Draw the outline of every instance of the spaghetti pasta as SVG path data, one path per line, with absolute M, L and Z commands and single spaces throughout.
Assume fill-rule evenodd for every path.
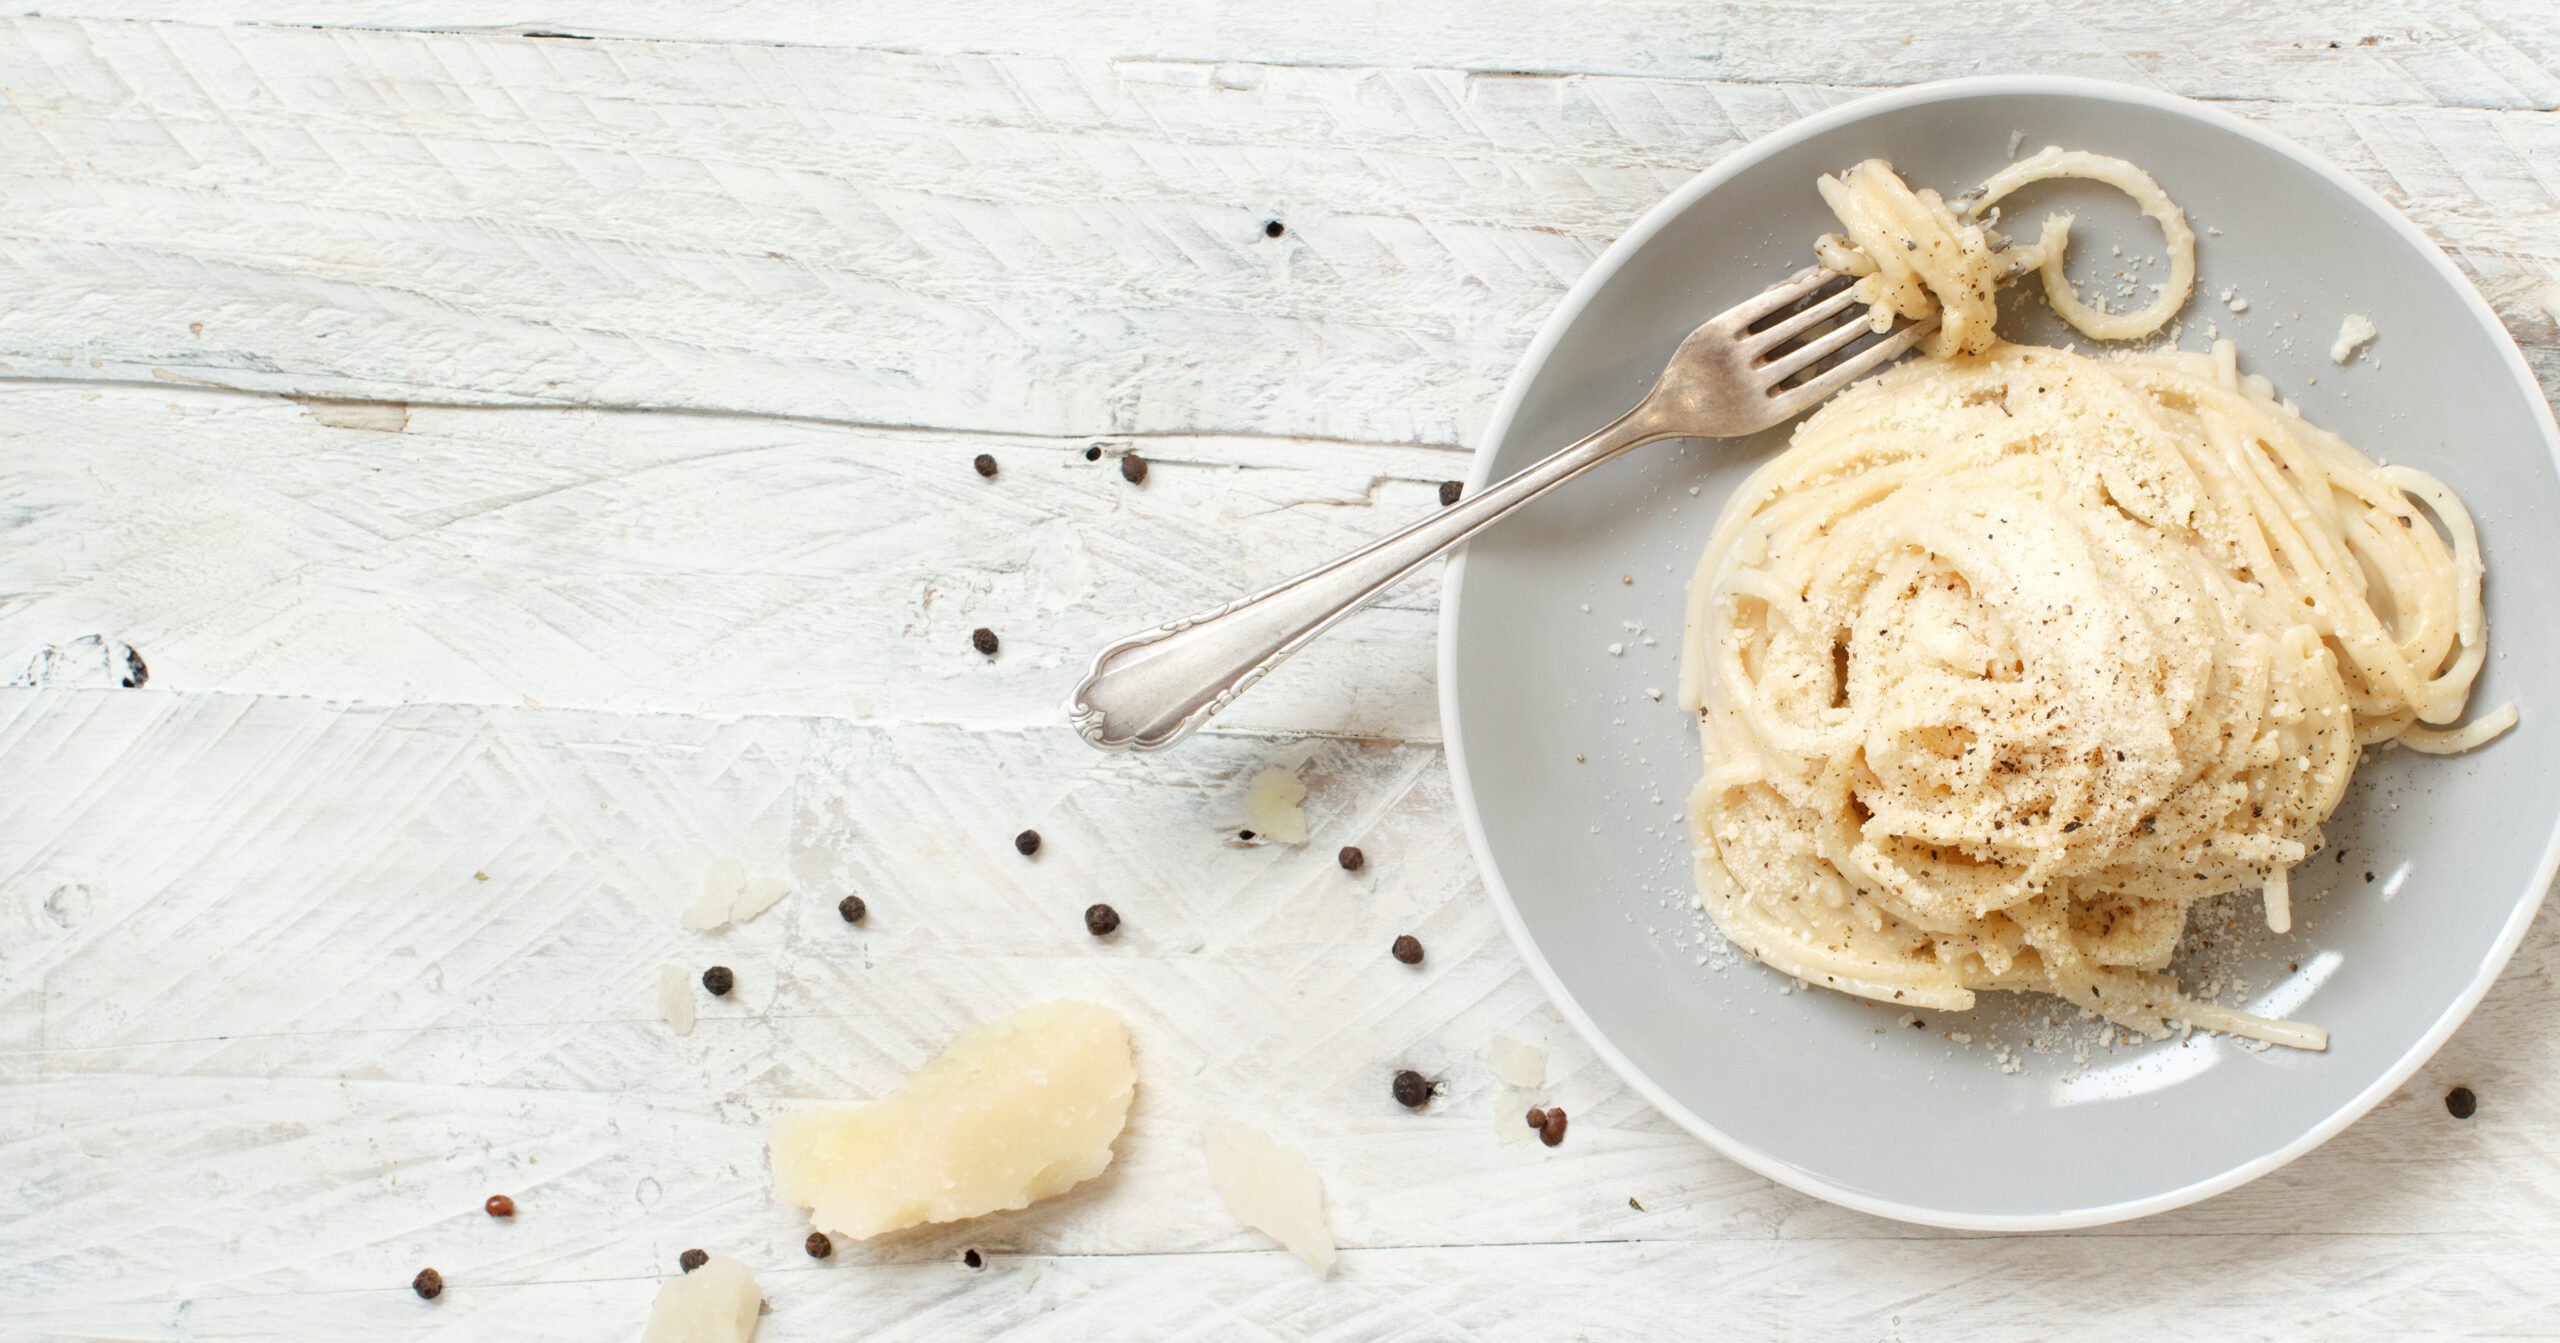
M 2456 728 L 2485 653 L 2478 540 L 2458 497 L 2421 471 L 2377 465 L 2239 372 L 2233 346 L 2089 357 L 1997 338 L 1993 294 L 2004 273 L 2038 269 L 2065 318 L 2093 336 L 2142 336 L 2168 322 L 2193 284 L 2193 233 L 2153 180 L 2123 161 L 2052 148 L 1995 176 L 1964 214 L 1873 160 L 1822 184 L 1844 230 L 1821 241 L 1824 263 L 1856 275 L 1877 319 L 1941 315 L 1931 355 L 1852 386 L 1810 417 L 1725 506 L 1690 587 L 1679 700 L 1699 718 L 1707 769 L 1689 804 L 1701 904 L 1737 947 L 1804 981 L 1914 1008 L 1965 1009 L 1982 988 L 2051 992 L 2129 1029 L 2157 1033 L 2176 1021 L 2298 1047 L 2325 1049 L 2325 1032 L 2184 997 L 2166 969 L 2195 902 L 2238 889 L 2259 890 L 2271 929 L 2291 927 L 2289 869 L 2316 848 L 2364 747 L 2393 739 L 2422 752 L 2469 749 L 2515 721 L 2511 705 Z M 1971 217 L 2019 185 L 2062 174 L 2123 186 L 2162 227 L 2172 249 L 2170 282 L 2143 311 L 2110 316 L 2071 299 L 2060 265 L 2068 223 L 2013 249 Z

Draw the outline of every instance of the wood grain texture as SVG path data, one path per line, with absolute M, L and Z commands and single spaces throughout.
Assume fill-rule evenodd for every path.
M 2560 107 L 2560 20 L 2536 0 L 2451 3 L 2446 0 L 2325 0 L 2275 7 L 2223 0 L 2192 4 L 2060 0 L 1947 7 L 1919 19 L 1896 0 L 1775 0 L 1771 3 L 1694 5 L 1668 0 L 1602 0 L 1562 7 L 1530 0 L 1492 0 L 1463 6 L 1389 5 L 1333 0 L 1278 6 L 1246 0 L 1153 0 L 1062 8 L 1013 0 L 897 0 L 852 6 L 749 0 L 706 6 L 663 0 L 174 0 L 149 7 L 152 17 L 201 22 L 637 38 L 668 42 L 876 48 L 943 55 L 1005 52 L 1362 67 L 1438 67 L 1498 73 L 1638 75 L 1737 82 L 1885 87 L 1985 72 L 1986 64 L 2151 84 L 2195 97 L 2536 108 Z M 140 11 L 129 0 L 53 0 L 42 13 L 127 19 Z
M 1321 641 L 1172 757 L 1096 757 L 1054 717 L 1085 656 L 1107 637 L 1283 576 L 1434 506 L 1532 331 L 1590 260 L 1662 193 L 1752 138 L 1865 89 L 2006 69 L 2099 75 L 2213 99 L 2338 161 L 2444 242 L 2560 391 L 2560 326 L 2535 297 L 2560 271 L 2560 11 L 2538 0 L 2265 6 L 1994 2 L 1928 12 L 1887 4 L 1140 2 L 1070 13 L 1010 0 L 832 5 L 562 0 L 74 0 L 0 27 L 0 677 L 0 771 L 0 1338 L 628 1337 L 685 1247 L 746 1258 L 772 1298 L 760 1338 L 1786 1338 L 1929 1340 L 2560 1334 L 2560 937 L 2546 918 L 2475 1016 L 2401 1093 L 2307 1159 L 2197 1208 L 2072 1236 L 1974 1237 L 1881 1222 L 1790 1193 L 1717 1157 L 1658 1116 L 1557 1023 L 1490 910 L 1460 836 L 1432 690 L 1436 575 Z M 762 1126 L 784 1106 L 876 1095 L 970 1021 L 1072 991 L 1130 1015 L 1142 1084 L 1112 1171 L 1050 1205 L 807 1257 L 764 1167 Z M 1324 1284 L 1218 1206 L 1196 1142 L 1212 1110 L 1285 1134 L 1323 1173 L 1344 1266 Z M 1484 1048 L 1497 1032 L 1543 1043 L 1573 1133 L 1557 1150 L 1496 1142 Z M 796 888 L 760 921 L 707 936 L 677 926 L 709 860 L 727 854 Z M 1311 784 L 1307 846 L 1244 845 L 1243 780 L 1279 763 Z M 656 967 L 719 962 L 741 985 L 680 1039 L 656 1019 Z M 1447 1084 L 1421 1116 L 1387 1096 L 1398 1065 Z M 1127 920 L 1102 943 L 1076 917 L 1100 898 Z M 428 1263 L 450 1284 L 432 1306 L 405 1286 Z M 126 646 L 149 662 L 142 689 L 116 689 Z M 2483 1098 L 2467 1123 L 2440 1103 L 2457 1082 Z M 1385 952 L 1406 931 L 1429 949 L 1412 969 Z
M 1767 1329 L 1871 1328 L 1898 1311 L 1916 1336 L 2066 1336 L 2120 1325 L 2125 1263 L 2179 1263 L 2130 1301 L 2163 1325 L 2206 1305 L 2244 1335 L 2404 1322 L 2431 1291 L 2479 1324 L 2547 1319 L 2560 1294 L 2540 1268 L 2560 1245 L 2560 1160 L 2546 1118 L 2560 1101 L 2560 939 L 2541 931 L 2471 1025 L 2399 1098 L 2301 1164 L 2200 1208 L 2081 1236 L 1974 1238 L 1879 1222 L 1778 1189 L 1714 1157 L 1651 1111 L 1549 1016 L 1500 931 L 1452 826 L 1446 771 L 1430 747 L 1212 739 L 1160 760 L 1096 758 L 1067 733 L 445 706 L 341 706 L 304 698 L 25 689 L 0 693 L 0 869 L 13 874 L 0 898 L 0 1077 L 12 1094 L 0 1139 L 0 1295 L 35 1332 L 298 1338 L 565 1330 L 516 1316 L 561 1308 L 636 1327 L 652 1280 L 693 1244 L 745 1256 L 770 1285 L 769 1338 L 1198 1332 L 1519 1337 L 1572 1329 L 1670 1338 L 1702 1296 Z M 1110 1173 L 1050 1205 L 850 1246 L 822 1268 L 799 1254 L 805 1222 L 770 1198 L 763 1125 L 793 1101 L 877 1095 L 968 1021 L 1067 991 L 1120 1007 L 1138 1040 L 1140 1097 Z M 1345 1268 L 1327 1285 L 1231 1222 L 1208 1187 L 1196 1130 L 1213 1108 L 1289 1133 L 1324 1173 Z M 1497 1144 L 1483 1047 L 1498 1032 L 1549 1046 L 1551 1091 L 1576 1117 L 1563 1149 Z M 676 927 L 705 861 L 727 852 L 793 879 L 796 892 L 758 923 L 706 936 Z M 1238 846 L 1244 779 L 1277 760 L 1311 783 L 1307 846 Z M 727 963 L 741 986 L 681 1039 L 654 1019 L 655 966 Z M 1446 1081 L 1426 1115 L 1403 1113 L 1385 1085 L 1400 1064 Z M 1102 895 L 1128 920 L 1110 943 L 1087 937 L 1075 915 Z M 2389 1265 L 2340 1298 L 2303 1291 L 2378 1255 Z M 2436 1101 L 2458 1079 L 2488 1099 L 2467 1125 Z M 432 1309 L 403 1286 L 426 1263 L 451 1285 Z M 1418 969 L 1385 954 L 1402 930 L 1430 948 Z M 859 930 L 832 910 L 851 891 L 872 904 Z M 511 1224 L 477 1211 L 491 1191 L 518 1200 Z M 1006 842 L 1025 823 L 1046 840 L 1032 861 Z M 1343 841 L 1371 857 L 1357 877 L 1330 860 Z M 985 1274 L 957 1266 L 965 1247 L 996 1256 Z
M 1229 437 L 1067 441 L 624 412 L 410 408 L 399 433 L 331 427 L 291 400 L 197 390 L 16 385 L 0 392 L 0 495 L 18 509 L 13 545 L 0 554 L 0 680 L 55 646 L 109 630 L 143 650 L 156 688 L 639 710 L 815 714 L 871 722 L 945 722 L 1000 729 L 1052 724 L 1094 650 L 1117 636 L 1275 582 L 1437 507 L 1437 482 L 1464 473 L 1464 458 L 1444 449 Z M 1436 567 L 1283 667 L 1221 720 L 1221 729 L 1433 740 Z M 1124 481 L 1118 459 L 1135 448 L 1153 464 L 1142 487 Z M 994 659 L 970 644 L 979 626 L 1000 636 Z M 992 481 L 970 467 L 979 452 L 1001 463 Z
M 571 42 L 492 35 L 26 19 L 0 26 L 0 61 L 16 95 L 0 115 L 0 274 L 18 297 L 0 317 L 0 375 L 191 383 L 352 399 L 665 407 L 1051 436 L 1217 433 L 1451 445 L 1469 442 L 1538 321 L 1609 240 L 1671 187 L 1741 144 L 1851 92 L 1837 86 L 1059 55 L 966 54 L 670 42 Z M 2552 367 L 2552 337 L 2524 297 L 2560 265 L 2540 220 L 2559 205 L 2560 119 L 2546 97 L 2524 109 L 2239 102 L 2403 203 L 2458 254 Z

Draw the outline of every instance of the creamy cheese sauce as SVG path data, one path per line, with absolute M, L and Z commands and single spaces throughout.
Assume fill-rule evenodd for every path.
M 2175 1020 L 2305 1048 L 2325 1048 L 2324 1032 L 2186 999 L 2165 971 L 2194 902 L 2240 888 L 2262 891 L 2271 927 L 2290 927 L 2288 869 L 2318 847 L 2363 747 L 2388 738 L 2436 752 L 2475 745 L 2514 721 L 2511 707 L 2451 730 L 2484 652 L 2477 541 L 2457 498 L 2428 476 L 2374 463 L 2277 401 L 2264 379 L 2239 376 L 2232 347 L 2099 358 L 1999 341 L 1986 323 L 2001 270 L 2039 268 L 2058 286 L 2062 229 L 2026 256 L 1873 160 L 1825 187 L 1849 234 L 1825 239 L 1826 263 L 1850 246 L 1903 259 L 1866 269 L 1880 314 L 1943 317 L 1936 354 L 1855 385 L 1812 416 L 1726 506 L 1691 586 L 1681 700 L 1699 718 L 1708 766 L 1690 807 L 1701 903 L 1736 945 L 1797 978 L 1888 1002 L 1960 1010 L 1984 987 L 2049 991 L 2129 1028 L 2157 1032 Z M 2050 149 L 2002 178 L 2065 174 L 2158 187 L 2128 164 Z M 2143 202 L 2184 257 L 2171 278 L 2179 302 L 2192 275 L 2192 233 L 2162 195 Z M 2171 301 L 2140 314 L 2155 329 L 2177 310 Z

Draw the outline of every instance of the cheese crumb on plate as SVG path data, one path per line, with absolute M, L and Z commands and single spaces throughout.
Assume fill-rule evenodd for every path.
M 2374 339 L 2378 333 L 2376 326 L 2366 315 L 2352 312 L 2344 318 L 2338 334 L 2329 351 L 2329 356 L 2334 364 L 2343 365 L 2351 359 L 2359 348 Z

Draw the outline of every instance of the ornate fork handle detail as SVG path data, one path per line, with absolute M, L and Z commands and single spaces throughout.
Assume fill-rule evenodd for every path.
M 1681 432 L 1659 418 L 1649 400 L 1599 431 L 1489 489 L 1338 560 L 1245 597 L 1120 640 L 1101 650 L 1068 701 L 1069 716 L 1084 741 L 1107 751 L 1157 751 L 1179 742 L 1298 649 L 1477 531 L 1559 485 L 1634 448 Z
M 1708 320 L 1686 336 L 1645 398 L 1610 425 L 1481 493 L 1347 556 L 1250 596 L 1114 643 L 1101 651 L 1066 707 L 1084 740 L 1106 751 L 1159 751 L 1182 739 L 1294 652 L 1443 552 L 1522 505 L 1634 447 L 1669 437 L 1729 437 L 1764 429 L 1811 408 L 1853 379 L 1902 353 L 1937 324 L 1935 316 L 1874 339 L 1845 278 L 1814 266 Z

